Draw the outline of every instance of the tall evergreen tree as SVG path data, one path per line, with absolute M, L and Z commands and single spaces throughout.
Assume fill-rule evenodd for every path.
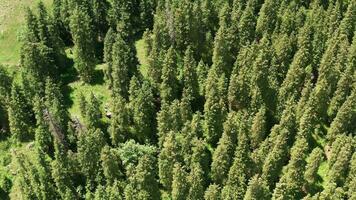
M 95 51 L 95 35 L 93 27 L 93 21 L 87 9 L 79 5 L 77 5 L 74 9 L 71 15 L 70 22 L 70 28 L 75 46 L 74 51 L 74 59 L 82 81 L 86 83 L 89 83 L 93 81 L 96 62 Z

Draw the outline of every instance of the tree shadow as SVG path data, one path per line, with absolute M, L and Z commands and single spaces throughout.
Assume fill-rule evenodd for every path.
M 67 67 L 63 69 L 63 73 L 61 73 L 62 90 L 63 96 L 64 100 L 63 98 L 65 108 L 70 108 L 73 104 L 74 103 L 70 96 L 73 91 L 73 90 L 70 86 L 69 88 L 69 84 L 78 80 L 78 73 L 75 67 L 74 66 L 74 62 L 72 59 L 68 58 L 67 57 L 66 64 Z
M 104 71 L 101 69 L 95 69 L 92 81 L 90 85 L 101 85 L 105 83 L 104 76 Z

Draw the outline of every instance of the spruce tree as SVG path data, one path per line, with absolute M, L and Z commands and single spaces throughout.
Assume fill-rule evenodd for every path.
M 207 200 L 221 200 L 221 190 L 220 186 L 215 184 L 211 184 L 206 190 L 204 194 L 204 199 Z
M 159 198 L 159 190 L 158 183 L 156 179 L 156 174 L 157 166 L 156 168 L 157 163 L 154 157 L 145 155 L 139 159 L 138 164 L 135 168 L 132 176 L 128 177 L 128 183 L 125 188 L 124 195 L 125 193 L 125 199 L 129 200 L 142 199 L 146 199 L 153 200 Z
M 171 47 L 168 51 L 164 60 L 162 68 L 162 74 L 161 79 L 162 81 L 160 87 L 160 95 L 163 102 L 168 103 L 172 102 L 173 100 L 178 98 L 179 86 L 179 84 L 177 78 L 177 61 L 176 54 L 175 50 Z
M 199 86 L 196 69 L 196 64 L 195 60 L 193 56 L 193 52 L 190 46 L 189 46 L 185 52 L 184 60 L 183 73 L 183 83 L 184 87 L 183 90 L 183 94 L 189 101 L 193 103 L 193 108 L 197 107 L 196 102 L 198 100 L 199 96 Z
M 120 97 L 122 96 L 118 96 L 113 98 L 112 112 L 111 121 L 109 129 L 109 131 L 111 139 L 113 145 L 117 146 L 128 139 L 130 135 L 129 134 L 128 126 L 129 122 L 129 111 L 127 107 L 127 103 L 124 98 Z
M 22 89 L 15 83 L 13 83 L 12 86 L 11 91 L 11 95 L 8 110 L 9 120 L 9 124 L 12 140 L 13 138 L 14 142 L 18 142 L 22 141 L 27 138 L 28 140 L 31 135 L 31 129 L 32 125 L 31 122 L 33 118 L 32 113 L 23 93 Z
M 154 132 L 156 126 L 155 123 L 155 108 L 153 95 L 152 88 L 146 80 L 141 84 L 134 75 L 131 81 L 130 88 L 130 110 L 132 114 L 133 130 L 133 134 L 135 138 L 142 142 L 149 141 L 153 141 L 157 138 Z M 134 87 L 136 83 L 139 88 Z
M 106 80 L 109 82 L 109 87 L 111 88 L 113 85 L 113 79 L 112 75 L 113 65 L 113 55 L 112 50 L 113 52 L 113 46 L 115 42 L 116 36 L 114 29 L 110 28 L 106 34 L 104 42 L 104 60 L 107 64 L 107 69 L 105 73 Z
M 177 162 L 178 158 L 177 151 L 178 153 L 179 148 L 175 137 L 175 133 L 174 132 L 170 132 L 165 138 L 161 151 L 158 157 L 158 161 L 159 173 L 160 182 L 166 190 L 170 192 L 172 189 L 173 175 L 174 164 Z
M 305 182 L 303 175 L 305 168 L 306 163 L 305 160 L 307 153 L 308 149 L 308 145 L 306 139 L 302 137 L 298 137 L 294 145 L 291 150 L 291 157 L 289 162 L 282 176 L 277 184 L 273 194 L 272 199 L 300 199 L 304 196 L 303 191 L 304 182 Z
M 243 199 L 246 200 L 253 200 L 266 199 L 270 199 L 271 197 L 271 195 L 267 184 L 257 175 L 250 180 L 248 185 L 247 190 Z
M 190 183 L 188 181 L 188 174 L 186 171 L 185 167 L 180 164 L 181 163 L 178 163 L 174 164 L 173 172 L 172 191 L 172 200 L 185 200 L 188 195 L 190 186 L 186 183 Z
M 93 27 L 93 22 L 91 17 L 87 10 L 81 6 L 76 6 L 73 11 L 70 18 L 70 28 L 75 46 L 74 51 L 74 58 L 78 72 L 82 81 L 86 83 L 90 83 L 93 81 L 96 62 L 95 53 L 95 35 Z
M 320 165 L 324 158 L 323 152 L 320 148 L 316 147 L 311 153 L 308 158 L 306 168 L 304 175 L 305 180 L 309 183 L 307 184 L 313 184 L 317 181 L 318 177 L 317 173 Z
M 128 93 L 130 81 L 132 76 L 136 74 L 137 69 L 136 67 L 137 63 L 137 59 L 135 55 L 135 52 L 132 46 L 126 42 L 121 34 L 117 34 L 116 41 L 112 49 L 112 60 L 113 64 L 112 68 L 113 88 L 113 95 L 119 95 L 128 100 Z
M 218 145 L 214 152 L 212 157 L 211 172 L 212 179 L 215 183 L 223 185 L 226 181 L 229 172 L 228 172 L 233 162 L 233 157 L 236 146 L 238 130 L 240 125 L 239 118 L 237 113 L 231 113 L 227 118 L 224 124 L 224 131 L 218 143 Z

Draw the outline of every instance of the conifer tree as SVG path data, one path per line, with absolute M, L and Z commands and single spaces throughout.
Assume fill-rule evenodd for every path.
M 213 146 L 217 146 L 216 145 L 222 133 L 223 127 L 223 123 L 225 119 L 226 113 L 226 108 L 224 100 L 225 92 L 225 80 L 224 75 L 219 79 L 216 69 L 212 67 L 209 73 L 207 82 L 206 87 L 207 94 L 206 95 L 206 101 L 204 105 L 205 130 L 205 135 L 207 142 Z
M 136 67 L 137 63 L 137 59 L 133 47 L 124 40 L 123 36 L 119 33 L 116 38 L 116 42 L 112 48 L 112 59 L 113 65 L 112 69 L 113 87 L 113 92 L 114 96 L 119 95 L 128 100 L 128 93 L 130 81 L 132 76 L 136 74 L 137 69 Z
M 43 105 L 40 104 L 41 100 L 38 96 L 35 100 L 34 111 L 35 111 L 36 123 L 37 127 L 35 133 L 35 140 L 37 148 L 42 151 L 50 154 L 50 150 L 54 150 L 50 147 L 52 147 L 52 138 L 50 130 L 48 125 L 45 119 Z
M 207 200 L 221 200 L 221 190 L 220 186 L 215 184 L 211 184 L 207 189 L 204 194 L 204 199 Z
M 317 180 L 318 177 L 317 172 L 320 165 L 324 158 L 323 151 L 319 148 L 318 147 L 314 149 L 309 156 L 308 160 L 307 161 L 306 169 L 304 175 L 305 180 L 310 184 L 314 184 Z
M 113 55 L 112 50 L 113 52 L 113 46 L 115 42 L 116 36 L 114 29 L 110 28 L 106 34 L 104 42 L 104 60 L 107 64 L 107 69 L 105 75 L 105 76 L 109 83 L 109 85 L 110 89 L 113 85 L 113 79 L 112 75 L 113 65 Z
M 196 69 L 196 64 L 195 60 L 193 56 L 193 52 L 190 46 L 189 46 L 185 52 L 184 60 L 183 75 L 183 86 L 184 84 L 183 92 L 185 96 L 189 101 L 193 103 L 193 107 L 197 107 L 196 102 L 198 100 L 199 94 L 199 86 Z
M 330 104 L 328 108 L 328 114 L 331 119 L 334 119 L 336 116 L 338 111 L 346 100 L 348 95 L 350 95 L 351 91 L 351 85 L 354 75 L 354 71 L 351 66 L 348 66 L 348 67 L 345 71 L 342 76 L 339 80 L 337 86 L 337 88 L 330 102 Z
M 186 183 L 188 183 L 188 174 L 186 171 L 185 167 L 180 164 L 181 163 L 177 163 L 175 164 L 174 165 L 173 172 L 172 191 L 172 200 L 185 200 L 188 195 L 190 186 Z
M 310 25 L 306 24 L 301 30 L 298 39 L 298 50 L 295 55 L 292 62 L 290 67 L 282 84 L 279 90 L 278 99 L 279 97 L 279 112 L 282 112 L 284 103 L 293 98 L 297 100 L 300 96 L 300 95 L 304 81 L 305 75 L 305 68 L 310 64 L 311 60 L 311 51 L 312 51 L 310 43 L 311 37 L 311 30 Z
M 239 121 L 237 113 L 231 113 L 227 118 L 224 124 L 224 131 L 219 141 L 217 148 L 215 149 L 212 157 L 211 172 L 212 179 L 215 183 L 223 185 L 227 178 L 229 172 L 228 172 L 233 162 L 232 156 L 233 157 L 237 141 L 237 137 L 239 126 Z
M 176 53 L 172 47 L 168 50 L 168 51 L 162 66 L 162 74 L 161 79 L 162 81 L 160 87 L 160 95 L 163 102 L 169 103 L 175 99 L 178 99 L 179 85 L 177 78 L 177 62 Z
M 129 138 L 129 131 L 127 126 L 129 123 L 129 111 L 127 107 L 127 103 L 126 103 L 125 99 L 120 96 L 116 96 L 118 97 L 114 97 L 114 99 L 112 109 L 111 123 L 109 129 L 109 131 L 112 143 L 116 146 L 125 141 Z
M 250 148 L 248 142 L 247 131 L 248 131 L 246 123 L 249 123 L 246 121 L 240 125 L 238 136 L 238 144 L 235 152 L 234 159 L 233 163 L 229 171 L 228 178 L 226 183 L 222 190 L 221 194 L 223 199 L 243 199 L 246 189 L 247 185 L 247 181 L 250 177 L 251 172 L 248 168 L 251 162 L 249 152 Z
M 156 174 L 157 166 L 156 168 L 157 163 L 154 157 L 146 155 L 143 155 L 139 160 L 138 164 L 133 173 L 133 175 L 128 178 L 128 183 L 126 187 L 124 192 L 125 196 L 125 199 L 129 200 L 142 199 L 146 199 L 153 200 L 159 198 L 159 192 L 158 183 L 156 179 Z
M 29 138 L 31 132 L 31 128 L 32 124 L 31 125 L 32 117 L 33 119 L 32 113 L 23 93 L 22 89 L 15 83 L 13 83 L 12 86 L 11 91 L 11 95 L 8 109 L 9 119 L 9 125 L 12 137 L 14 141 L 15 142 L 19 142 L 27 138 Z
M 279 7 L 280 1 L 266 0 L 263 4 L 259 14 L 258 21 L 257 19 L 256 32 L 257 32 L 259 36 L 261 36 L 265 33 L 270 34 L 274 31 L 276 23 L 277 17 L 277 11 Z
M 204 194 L 206 183 L 206 181 L 204 177 L 204 172 L 200 164 L 196 163 L 193 163 L 191 169 L 190 173 L 188 177 L 188 182 L 190 186 L 189 191 L 187 198 L 187 199 L 192 200 L 203 200 L 204 198 Z
M 99 40 L 103 40 L 108 29 L 107 14 L 110 5 L 108 1 L 104 0 L 93 0 L 92 5 L 94 20 L 93 18 L 93 23 L 95 27 L 95 31 L 99 38 L 97 39 Z
M 349 199 L 352 199 L 356 197 L 356 193 L 355 195 L 356 189 L 356 185 L 355 187 L 356 179 L 356 153 L 354 152 L 350 162 L 349 171 L 349 173 L 346 184 L 346 188 L 347 194 Z
M 337 135 L 345 133 L 352 133 L 356 130 L 356 126 L 353 122 L 355 121 L 356 117 L 355 109 L 356 107 L 356 90 L 353 90 L 351 94 L 343 104 L 337 114 L 330 126 L 327 137 L 332 142 L 337 136 Z
M 347 174 L 348 166 L 348 164 L 352 156 L 352 147 L 353 149 L 351 142 L 350 137 L 343 135 L 336 139 L 332 146 L 332 153 L 331 157 L 329 161 L 329 169 L 328 177 L 331 183 L 335 183 L 338 186 L 343 186 L 345 182 Z
M 81 80 L 86 83 L 89 83 L 93 81 L 96 62 L 95 53 L 95 34 L 93 28 L 93 22 L 89 13 L 87 9 L 77 5 L 74 9 L 71 15 L 70 22 L 70 28 L 75 46 L 74 51 L 74 58 Z
M 89 101 L 86 107 L 86 122 L 89 128 L 100 128 L 101 123 L 101 119 L 102 115 L 100 108 L 100 103 L 96 96 L 92 93 L 91 92 Z
M 119 156 L 117 149 L 111 148 L 108 146 L 106 146 L 102 149 L 100 157 L 102 169 L 107 182 L 110 185 L 115 183 L 115 181 L 122 179 L 124 174 L 123 175 L 122 168 L 122 162 Z
M 69 158 L 67 157 L 69 156 L 64 147 L 59 141 L 55 139 L 54 142 L 54 158 L 55 158 L 52 163 L 52 176 L 55 183 L 56 189 L 61 199 L 68 200 L 75 198 L 77 198 L 77 192 L 76 194 L 73 178 L 73 169 Z
M 251 145 L 253 149 L 257 149 L 262 141 L 265 139 L 267 129 L 266 114 L 266 108 L 263 106 L 262 106 L 254 117 L 251 129 Z
M 165 140 L 163 144 L 163 146 L 159 155 L 158 160 L 159 174 L 160 182 L 166 190 L 170 192 L 172 189 L 173 175 L 174 164 L 177 162 L 178 158 L 177 151 L 178 153 L 179 148 L 175 137 L 175 133 L 174 132 L 170 132 L 165 138 Z
M 87 178 L 87 184 L 90 188 L 96 183 L 97 177 L 100 170 L 100 155 L 101 151 L 105 144 L 103 132 L 99 129 L 90 129 L 85 132 L 80 133 L 78 140 L 78 159 L 80 166 L 81 171 Z
M 256 175 L 250 180 L 248 185 L 247 190 L 243 199 L 246 200 L 255 200 L 264 199 L 268 199 L 272 198 L 270 197 L 271 195 L 268 186 L 261 178 Z
M 154 135 L 155 125 L 155 108 L 152 89 L 148 82 L 144 81 L 142 84 L 138 82 L 137 78 L 134 76 L 131 81 L 130 88 L 130 109 L 132 113 L 133 129 L 133 134 L 135 138 L 142 142 L 147 141 L 153 141 L 156 139 L 156 135 Z M 139 88 L 134 87 L 136 83 Z
M 291 157 L 289 162 L 286 167 L 285 171 L 277 184 L 273 194 L 272 199 L 300 199 L 304 196 L 303 192 L 304 180 L 303 174 L 305 169 L 306 162 L 305 161 L 308 149 L 308 145 L 306 139 L 302 137 L 298 137 L 294 145 L 291 150 Z

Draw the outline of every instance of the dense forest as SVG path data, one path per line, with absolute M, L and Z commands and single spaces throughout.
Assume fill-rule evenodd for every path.
M 113 200 L 154 200 L 158 199 L 185 200 L 329 200 L 356 199 L 356 0 L 54 0 L 49 8 L 41 2 L 25 10 L 24 28 L 19 38 L 21 45 L 19 66 L 14 70 L 8 70 L 9 66 L 0 66 L 0 140 L 7 145 L 0 158 L 0 199 L 39 200 L 74 199 Z M 86 90 L 74 99 L 68 84 L 79 80 L 79 87 L 102 85 L 104 89 L 97 91 Z M 78 105 L 78 115 L 69 111 L 73 104 Z M 109 92 L 107 99 L 97 98 L 103 92 Z M 144 63 L 138 59 L 138 50 L 144 55 Z M 139 50 L 136 45 L 137 40 L 143 42 Z

